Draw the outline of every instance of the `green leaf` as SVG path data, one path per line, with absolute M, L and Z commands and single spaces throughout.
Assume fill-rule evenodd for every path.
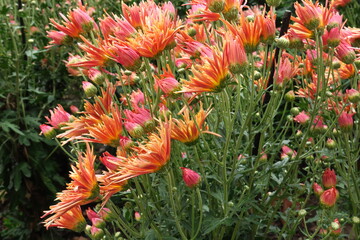
M 10 129 L 15 132 L 19 134 L 20 135 L 24 135 L 24 133 L 18 128 L 20 127 L 10 122 L 6 121 L 5 122 L 1 122 L 0 125 L 5 132 L 9 132 L 9 128 Z
M 204 231 L 203 235 L 205 235 L 211 232 L 217 228 L 219 226 L 225 224 L 223 225 L 227 225 L 231 224 L 231 219 L 226 217 L 227 218 L 221 218 L 223 219 L 210 217 L 205 220 L 203 225 L 207 228 L 204 229 Z
M 22 162 L 19 167 L 19 171 L 20 169 L 21 171 L 22 172 L 24 176 L 29 177 L 31 176 L 31 169 L 30 165 L 26 162 Z

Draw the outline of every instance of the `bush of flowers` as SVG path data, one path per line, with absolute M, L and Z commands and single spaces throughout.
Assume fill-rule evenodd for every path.
M 42 216 L 46 228 L 55 227 L 82 232 L 92 239 L 311 239 L 359 238 L 359 212 L 360 188 L 358 164 L 360 148 L 359 104 L 360 98 L 359 66 L 360 29 L 346 26 L 346 21 L 337 9 L 349 2 L 336 0 L 323 4 L 309 0 L 294 3 L 295 14 L 286 11 L 282 19 L 276 19 L 277 8 L 282 0 L 268 0 L 265 6 L 248 6 L 243 0 L 196 0 L 186 3 L 189 9 L 184 19 L 180 19 L 172 2 L 158 4 L 151 0 L 133 4 L 122 4 L 118 12 L 107 12 L 97 19 L 92 16 L 92 7 L 79 3 L 78 7 L 60 15 L 62 19 L 50 19 L 54 29 L 47 32 L 51 40 L 47 48 L 67 48 L 70 53 L 65 63 L 70 74 L 78 77 L 84 98 L 83 105 L 71 108 L 71 114 L 61 105 L 50 111 L 46 124 L 39 126 L 45 138 L 54 139 L 69 157 L 72 167 L 66 189 L 57 194 L 56 201 Z

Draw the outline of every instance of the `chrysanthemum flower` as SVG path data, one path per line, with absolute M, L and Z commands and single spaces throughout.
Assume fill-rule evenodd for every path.
M 46 225 L 47 228 L 52 227 L 64 228 L 77 232 L 81 232 L 84 230 L 86 225 L 86 221 L 83 215 L 82 216 L 82 211 L 80 205 L 76 205 L 78 206 L 73 207 L 56 219 L 51 223 Z
M 302 0 L 302 2 L 304 6 L 301 6 L 300 3 L 296 2 L 294 4 L 296 14 L 298 18 L 292 17 L 291 19 L 296 22 L 300 24 L 305 26 L 307 29 L 312 30 L 316 29 L 320 24 L 321 20 L 320 19 L 321 15 L 320 8 L 318 2 L 315 4 L 313 3 L 309 0 Z
M 168 13 L 164 12 L 158 11 L 158 15 L 155 15 L 151 17 L 145 18 L 146 22 L 141 31 L 132 38 L 128 38 L 127 40 L 130 47 L 138 52 L 142 57 L 152 58 L 158 56 L 165 48 L 175 46 L 175 35 L 179 29 L 178 27 L 179 23 L 177 20 L 170 17 Z
M 67 17 L 60 13 L 60 15 L 63 19 L 62 25 L 58 23 L 53 19 L 50 19 L 51 23 L 60 31 L 73 38 L 79 38 L 80 36 L 81 35 L 86 33 L 90 31 L 94 28 L 97 29 L 97 26 L 94 21 L 92 17 L 90 17 L 88 13 L 81 9 L 78 8 L 74 10 L 69 12 Z
M 176 80 L 174 75 L 171 70 L 169 66 L 168 67 L 166 71 L 166 69 L 162 70 L 164 71 L 164 73 L 158 76 L 155 75 L 154 77 L 155 81 L 155 89 L 159 88 L 167 95 L 172 95 L 177 89 L 178 91 L 180 87 L 180 83 Z
M 241 41 L 237 38 L 233 38 L 229 36 L 228 37 L 225 41 L 224 46 L 224 57 L 226 60 L 230 70 L 233 74 L 239 73 L 243 72 L 246 68 L 247 64 L 247 58 L 246 53 Z
M 78 158 L 78 162 L 76 166 L 72 166 L 72 171 L 69 176 L 73 180 L 67 185 L 67 189 L 57 194 L 56 200 L 60 201 L 55 205 L 51 206 L 49 211 L 45 211 L 45 213 L 41 218 L 51 215 L 53 215 L 44 221 L 46 227 L 50 226 L 54 223 L 62 216 L 67 212 L 76 206 L 81 205 L 87 204 L 97 199 L 99 194 L 99 188 L 94 169 L 95 155 L 93 154 L 93 150 L 87 143 L 87 148 L 85 153 L 79 153 Z
M 291 63 L 288 57 L 283 57 L 280 62 L 278 73 L 275 77 L 275 85 L 281 88 L 285 86 L 286 86 L 287 82 L 297 74 L 298 70 L 297 66 L 296 65 Z
M 167 121 L 158 123 L 161 125 L 157 128 L 158 133 L 153 133 L 148 137 L 148 141 L 143 144 L 141 144 L 137 147 L 132 147 L 134 153 L 128 157 L 122 156 L 116 156 L 119 158 L 118 165 L 118 169 L 113 174 L 109 174 L 106 181 L 110 183 L 104 187 L 120 184 L 125 181 L 140 175 L 157 172 L 159 170 L 168 162 L 170 158 L 171 142 L 171 120 Z
M 173 119 L 173 127 L 171 131 L 171 138 L 177 140 L 186 144 L 190 145 L 197 141 L 201 133 L 208 133 L 220 136 L 212 132 L 208 131 L 208 128 L 205 123 L 205 120 L 212 110 L 209 109 L 206 111 L 204 111 L 201 105 L 199 112 L 195 115 L 195 119 L 191 119 L 189 110 L 188 108 L 184 108 L 182 115 L 183 120 Z
M 120 19 L 117 15 L 113 15 L 113 19 L 111 16 L 107 15 L 105 18 L 100 20 L 100 28 L 101 32 L 105 39 L 107 39 L 111 36 L 115 36 L 117 39 L 121 40 L 125 40 L 132 35 L 136 33 L 136 29 L 125 19 Z
M 69 121 L 71 115 L 67 112 L 64 109 L 59 103 L 58 106 L 52 110 L 50 110 L 50 118 L 46 116 L 45 118 L 47 119 L 48 123 L 54 127 L 54 128 L 58 128 L 62 125 Z
M 103 115 L 108 115 L 112 111 L 113 107 L 113 101 L 112 99 L 116 89 L 112 84 L 108 84 L 106 90 L 101 89 L 102 95 L 95 98 L 95 103 L 93 104 L 86 100 L 84 106 L 84 112 L 80 113 L 83 114 L 77 118 L 76 118 L 71 122 L 66 123 L 66 126 L 63 127 L 64 133 L 58 135 L 59 138 L 67 138 L 66 142 L 78 139 L 88 138 L 89 137 L 84 135 L 89 134 L 88 128 L 97 124 L 101 123 L 101 119 Z
M 250 20 L 246 18 L 244 13 L 242 13 L 240 17 L 240 25 L 238 26 L 234 26 L 225 20 L 224 22 L 230 31 L 234 36 L 238 36 L 241 40 L 244 47 L 247 53 L 251 53 L 255 51 L 259 45 L 263 29 L 263 25 L 262 24 L 264 20 L 264 16 L 259 14 L 255 14 L 254 19 L 255 20 Z
M 108 115 L 101 115 L 98 124 L 86 127 L 88 134 L 84 134 L 83 140 L 90 142 L 102 143 L 110 146 L 117 147 L 119 144 L 120 137 L 122 132 L 122 119 L 121 114 L 118 108 L 114 106 L 110 111 Z M 87 139 L 85 136 L 91 137 Z
M 211 92 L 218 92 L 222 90 L 225 86 L 226 81 L 229 77 L 229 72 L 227 62 L 219 51 L 214 50 L 213 56 L 212 58 L 206 57 L 203 64 L 195 64 L 192 68 L 192 72 L 194 76 L 190 76 L 188 81 L 183 79 L 182 84 L 182 90 L 178 91 L 180 93 L 188 93 Z

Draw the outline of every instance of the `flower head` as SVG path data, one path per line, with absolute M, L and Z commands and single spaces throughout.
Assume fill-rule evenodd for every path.
M 214 50 L 213 57 L 204 57 L 204 63 L 200 64 L 195 64 L 192 68 L 193 76 L 189 76 L 189 80 L 182 80 L 182 89 L 177 93 L 189 93 L 212 92 L 219 92 L 225 87 L 226 81 L 229 78 L 227 62 L 219 51 Z
M 78 162 L 76 166 L 72 166 L 72 171 L 69 176 L 73 180 L 67 185 L 67 189 L 57 194 L 57 200 L 61 201 L 55 205 L 51 206 L 49 211 L 46 211 L 42 218 L 47 216 L 53 214 L 51 217 L 47 218 L 44 222 L 46 227 L 50 227 L 55 223 L 70 210 L 77 206 L 87 204 L 93 201 L 98 198 L 99 192 L 99 188 L 95 174 L 94 166 L 95 158 L 93 151 L 87 143 L 87 148 L 86 153 L 83 154 L 79 153 L 78 158 Z
M 211 110 L 204 111 L 201 105 L 199 112 L 195 115 L 195 119 L 191 119 L 189 109 L 186 107 L 182 113 L 183 120 L 173 119 L 173 127 L 171 131 L 171 138 L 179 141 L 189 145 L 193 144 L 199 137 L 201 133 L 210 133 L 215 134 L 208 131 L 208 127 L 205 125 L 205 121 L 206 117 L 210 114 Z
M 51 110 L 50 111 L 50 118 L 46 116 L 45 118 L 49 121 L 47 122 L 56 129 L 61 127 L 61 125 L 62 125 L 70 120 L 70 114 L 64 110 L 64 109 L 59 103 L 58 105 L 55 109 Z
M 81 232 L 85 229 L 86 223 L 84 216 L 82 214 L 81 207 L 78 205 L 67 211 L 58 218 L 53 221 L 52 223 L 48 224 L 47 224 L 45 220 L 45 225 L 47 228 L 52 227 L 64 228 L 77 232 Z

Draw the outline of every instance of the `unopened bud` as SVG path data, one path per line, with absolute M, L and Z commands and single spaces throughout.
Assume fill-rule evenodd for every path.
M 290 47 L 289 46 L 290 43 L 288 39 L 284 37 L 281 37 L 276 40 L 277 46 L 278 47 L 282 49 L 286 49 Z
M 290 111 L 293 116 L 295 116 L 299 114 L 300 112 L 299 108 L 297 107 L 293 107 L 293 109 L 292 107 Z
M 352 222 L 355 224 L 359 224 L 360 222 L 360 218 L 356 216 L 353 216 L 352 218 Z
M 285 94 L 285 100 L 289 102 L 293 102 L 295 99 L 295 95 L 293 90 L 289 91 Z
M 306 216 L 307 212 L 305 209 L 300 209 L 298 213 L 299 216 L 302 217 Z
M 83 81 L 82 84 L 86 97 L 90 98 L 96 95 L 97 91 L 97 89 L 92 83 L 85 81 Z

